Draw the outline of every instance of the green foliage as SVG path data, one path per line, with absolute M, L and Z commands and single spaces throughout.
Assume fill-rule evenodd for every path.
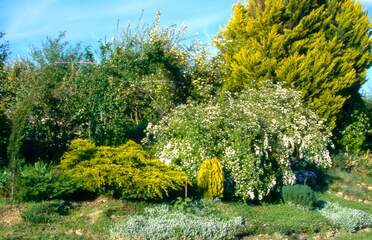
M 282 198 L 285 203 L 289 203 L 302 206 L 306 208 L 312 209 L 315 207 L 318 200 L 316 195 L 315 193 L 309 186 L 305 185 L 294 185 L 292 186 L 284 186 L 282 189 Z
M 303 236 L 305 234 L 312 234 L 329 231 L 333 229 L 332 225 L 317 211 L 311 211 L 305 208 L 299 208 L 284 204 L 264 204 L 260 206 L 249 205 L 245 203 L 239 203 L 235 202 L 235 203 L 224 204 L 219 207 L 223 215 L 227 217 L 241 216 L 245 219 L 249 219 L 249 225 L 245 232 L 248 235 L 272 234 L 278 233 L 286 235 L 292 235 L 299 234 Z
M 70 206 L 71 205 L 66 202 L 42 202 L 38 203 L 35 203 L 28 206 L 21 214 L 22 219 L 27 222 L 36 224 L 43 223 L 50 223 L 54 221 L 61 215 L 68 215 L 69 213 Z
M 96 147 L 91 141 L 78 139 L 72 141 L 69 149 L 63 156 L 60 167 L 66 174 L 82 184 L 82 187 L 86 190 L 97 193 L 112 193 L 116 196 L 127 199 L 142 199 L 146 200 L 155 199 L 161 199 L 169 196 L 170 192 L 182 190 L 189 182 L 186 175 L 182 172 L 176 170 L 172 167 L 168 166 L 156 159 L 152 159 L 143 149 L 140 145 L 132 141 L 128 141 L 125 145 L 118 146 L 117 148 L 104 146 Z
M 10 192 L 10 186 L 11 176 L 11 172 L 9 170 L 5 169 L 0 169 L 0 196 L 4 197 L 8 197 Z
M 10 130 L 11 126 L 10 125 L 10 121 L 8 117 L 5 112 L 5 108 L 3 104 L 1 104 L 1 99 L 0 102 L 0 167 L 5 165 L 8 163 L 7 150 L 8 141 L 10 134 Z
M 308 110 L 301 104 L 299 95 L 295 91 L 286 89 L 274 84 L 268 84 L 258 90 L 254 89 L 245 90 L 238 96 L 228 94 L 221 100 L 212 100 L 202 103 L 189 103 L 176 108 L 156 125 L 149 124 L 147 131 L 148 135 L 144 142 L 153 143 L 156 154 L 163 162 L 177 164 L 186 172 L 192 180 L 196 181 L 197 173 L 203 160 L 218 157 L 225 172 L 225 189 L 238 197 L 246 199 L 262 199 L 282 186 L 293 184 L 295 179 L 293 169 L 311 165 L 322 167 L 329 167 L 332 162 L 327 148 L 330 144 L 330 134 L 314 113 Z
M 20 181 L 18 194 L 22 200 L 31 201 L 38 201 L 56 199 L 62 199 L 70 196 L 80 188 L 76 181 L 67 176 L 60 171 L 42 162 L 37 162 L 32 166 L 26 166 L 22 169 L 20 173 L 19 180 Z
M 29 162 L 33 162 L 39 159 L 47 159 L 51 162 L 58 160 L 66 148 L 67 142 L 75 133 L 76 123 L 72 116 L 65 111 L 65 98 L 63 86 L 72 78 L 76 75 L 79 70 L 77 62 L 90 60 L 89 55 L 89 50 L 83 49 L 78 45 L 72 46 L 64 40 L 64 32 L 56 38 L 47 38 L 40 49 L 32 49 L 31 56 L 31 60 L 17 60 L 12 67 L 9 74 L 8 84 L 8 88 L 10 92 L 10 98 L 7 102 L 11 111 L 11 116 L 13 131 L 17 130 L 22 137 L 18 144 L 20 157 L 25 159 Z
M 324 1 L 312 0 L 261 0 L 235 4 L 233 15 L 226 27 L 222 29 L 217 39 L 216 44 L 225 60 L 227 66 L 227 70 L 230 74 L 226 79 L 224 84 L 226 89 L 239 90 L 246 87 L 259 85 L 261 81 L 271 80 L 275 82 L 282 82 L 286 86 L 295 88 L 301 92 L 303 102 L 317 113 L 319 117 L 326 119 L 329 127 L 334 128 L 344 107 L 348 101 L 352 101 L 358 96 L 360 87 L 366 80 L 366 74 L 372 60 L 370 38 L 370 22 L 367 14 L 359 2 L 351 0 L 343 0 L 339 1 L 329 0 Z
M 350 208 L 342 207 L 335 203 L 329 202 L 324 204 L 326 205 L 321 209 L 319 211 L 324 217 L 328 219 L 336 226 L 342 229 L 352 232 L 368 227 L 372 227 L 372 216 L 365 212 L 364 211 Z
M 4 90 L 5 90 L 3 86 L 4 82 L 5 81 L 7 76 L 5 67 L 6 65 L 6 61 L 8 57 L 9 53 L 9 45 L 7 41 L 4 41 L 4 36 L 6 35 L 2 32 L 0 32 L 0 105 L 3 101 L 5 96 L 6 95 Z
M 90 139 L 98 145 L 116 146 L 125 143 L 128 139 L 142 140 L 143 132 L 148 122 L 156 122 L 177 105 L 184 103 L 189 97 L 198 100 L 203 100 L 216 94 L 219 88 L 222 71 L 219 67 L 221 59 L 209 57 L 205 47 L 199 44 L 185 45 L 185 29 L 174 26 L 161 28 L 159 16 L 156 21 L 149 25 L 140 23 L 136 26 L 128 26 L 120 36 L 115 36 L 112 41 L 102 41 L 96 59 L 92 49 L 78 44 L 74 45 L 65 40 L 65 34 L 62 33 L 55 38 L 47 38 L 40 47 L 32 50 L 30 60 L 17 58 L 11 66 L 5 66 L 4 78 L 0 78 L 0 105 L 4 105 L 5 110 L 12 123 L 13 134 L 10 138 L 9 155 L 9 163 L 20 162 L 23 158 L 29 163 L 42 159 L 56 163 L 66 149 L 68 141 L 75 138 L 83 138 Z M 0 145 L 3 141 L 3 129 L 0 128 Z M 0 122 L 3 119 L 0 110 Z
M 197 179 L 197 185 L 199 190 L 203 195 L 203 197 L 208 198 L 222 198 L 224 191 L 224 175 L 222 167 L 218 159 L 216 158 L 203 161 L 198 172 Z
M 80 132 L 79 137 L 92 139 L 97 145 L 120 145 L 131 139 L 140 141 L 143 136 L 143 131 L 148 122 L 157 122 L 161 117 L 178 104 L 185 103 L 193 88 L 192 83 L 192 78 L 198 78 L 210 70 L 202 64 L 193 63 L 194 51 L 197 56 L 197 51 L 189 50 L 193 47 L 183 45 L 184 29 L 180 29 L 175 26 L 165 27 L 160 26 L 159 14 L 156 21 L 150 25 L 139 23 L 136 27 L 130 26 L 119 36 L 114 37 L 112 41 L 102 42 L 100 46 L 100 62 L 80 67 L 80 72 L 75 77 L 68 80 L 64 86 L 63 92 L 66 100 L 65 110 L 78 122 L 77 128 Z
M 367 130 L 366 149 L 367 148 L 371 150 L 372 150 L 372 94 L 368 95 L 367 95 L 363 98 L 365 107 L 365 111 L 367 115 L 369 121 L 368 124 L 369 128 Z M 371 91 L 372 93 L 372 88 Z
M 129 216 L 125 222 L 117 224 L 111 231 L 113 235 L 119 239 L 146 239 L 153 240 L 178 239 L 226 239 L 235 239 L 244 224 L 244 220 L 240 217 L 235 218 L 228 220 L 223 220 L 213 215 L 205 216 L 201 216 L 193 214 L 189 214 L 178 211 L 171 211 L 165 206 L 161 207 L 145 209 L 145 213 L 142 215 L 137 215 Z
M 341 135 L 341 139 L 339 139 L 339 144 L 344 147 L 344 151 L 348 154 L 357 154 L 361 152 L 362 151 L 366 141 L 367 137 L 368 130 L 370 129 L 369 120 L 366 114 L 362 113 L 355 112 L 352 116 L 353 120 L 351 124 L 350 124 L 342 131 Z

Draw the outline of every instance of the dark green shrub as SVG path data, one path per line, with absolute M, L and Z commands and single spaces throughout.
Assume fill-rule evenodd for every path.
M 71 178 L 66 175 L 61 171 L 54 168 L 44 163 L 40 162 L 36 162 L 33 166 L 27 166 L 22 169 L 20 177 L 20 186 L 18 194 L 19 198 L 23 200 L 30 201 L 38 201 L 56 199 L 62 199 L 67 198 L 80 188 L 79 187 L 78 183 Z
M 317 197 L 315 193 L 309 186 L 305 185 L 294 185 L 292 186 L 284 186 L 282 189 L 282 197 L 284 202 L 302 206 L 308 208 L 313 209 L 318 200 Z
M 71 144 L 69 149 L 64 155 L 61 162 L 60 167 L 66 174 L 81 183 L 83 189 L 92 192 L 99 193 L 112 193 L 116 196 L 127 199 L 142 199 L 146 200 L 155 199 L 161 199 L 168 196 L 170 192 L 183 190 L 185 186 L 189 181 L 185 173 L 176 170 L 171 166 L 165 164 L 156 159 L 152 159 L 143 149 L 140 145 L 132 141 L 128 141 L 125 145 L 114 147 L 101 146 L 97 147 L 91 142 L 87 140 L 75 139 Z

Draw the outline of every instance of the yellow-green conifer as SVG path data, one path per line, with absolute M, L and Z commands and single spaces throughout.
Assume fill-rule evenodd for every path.
M 330 127 L 335 127 L 340 113 L 350 99 L 356 99 L 361 85 L 365 82 L 367 70 L 371 64 L 371 42 L 369 36 L 370 24 L 369 19 L 359 2 L 352 0 L 251 0 L 244 3 L 239 3 L 235 5 L 232 18 L 221 32 L 216 40 L 216 44 L 224 58 L 230 75 L 225 81 L 224 86 L 230 90 L 239 90 L 248 86 L 254 86 L 265 80 L 271 80 L 275 82 L 281 82 L 302 92 L 303 102 L 309 107 L 317 112 L 319 116 L 326 120 Z

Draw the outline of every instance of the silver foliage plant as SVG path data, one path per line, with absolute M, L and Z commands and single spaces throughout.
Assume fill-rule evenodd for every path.
M 116 224 L 111 230 L 112 235 L 117 239 L 134 239 L 138 240 L 142 239 L 151 240 L 193 239 L 204 240 L 223 240 L 234 239 L 243 225 L 244 225 L 244 221 L 241 217 L 237 217 L 230 220 L 224 220 L 212 215 L 206 215 L 202 216 L 175 210 L 170 210 L 167 206 L 163 205 L 163 206 L 151 208 L 146 208 L 143 215 L 137 215 L 129 216 L 124 222 Z
M 372 216 L 365 212 L 361 210 L 343 207 L 335 203 L 327 202 L 323 208 L 319 210 L 320 214 L 322 215 L 335 225 L 335 226 L 346 230 L 352 232 L 368 227 L 372 227 Z
M 228 93 L 220 100 L 211 100 L 205 103 L 198 104 L 191 102 L 176 108 L 156 125 L 149 124 L 147 128 L 147 136 L 143 143 L 154 143 L 156 154 L 163 162 L 175 164 L 188 173 L 189 177 L 194 180 L 198 169 L 202 161 L 214 157 L 220 158 L 229 182 L 233 182 L 234 195 L 246 199 L 262 199 L 280 186 L 293 184 L 295 180 L 293 169 L 297 167 L 303 167 L 309 164 L 321 167 L 330 167 L 332 162 L 328 148 L 332 145 L 330 138 L 331 134 L 329 130 L 325 128 L 323 122 L 311 111 L 305 108 L 301 102 L 301 97 L 297 92 L 269 82 L 257 89 L 251 89 L 245 90 L 238 95 Z

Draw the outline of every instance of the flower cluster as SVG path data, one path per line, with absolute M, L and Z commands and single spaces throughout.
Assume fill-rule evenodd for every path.
M 206 103 L 197 104 L 191 103 L 177 107 L 173 112 L 163 119 L 156 125 L 149 125 L 145 142 L 153 142 L 158 156 L 164 162 L 177 164 L 194 180 L 202 161 L 209 158 L 218 157 L 233 183 L 235 195 L 247 199 L 262 199 L 272 191 L 283 185 L 294 184 L 295 178 L 294 169 L 303 167 L 310 164 L 325 168 L 332 164 L 328 148 L 331 144 L 330 139 L 331 134 L 313 112 L 305 108 L 302 104 L 298 93 L 275 84 L 269 83 L 257 89 L 248 89 L 235 96 L 229 92 L 222 100 L 212 100 Z

